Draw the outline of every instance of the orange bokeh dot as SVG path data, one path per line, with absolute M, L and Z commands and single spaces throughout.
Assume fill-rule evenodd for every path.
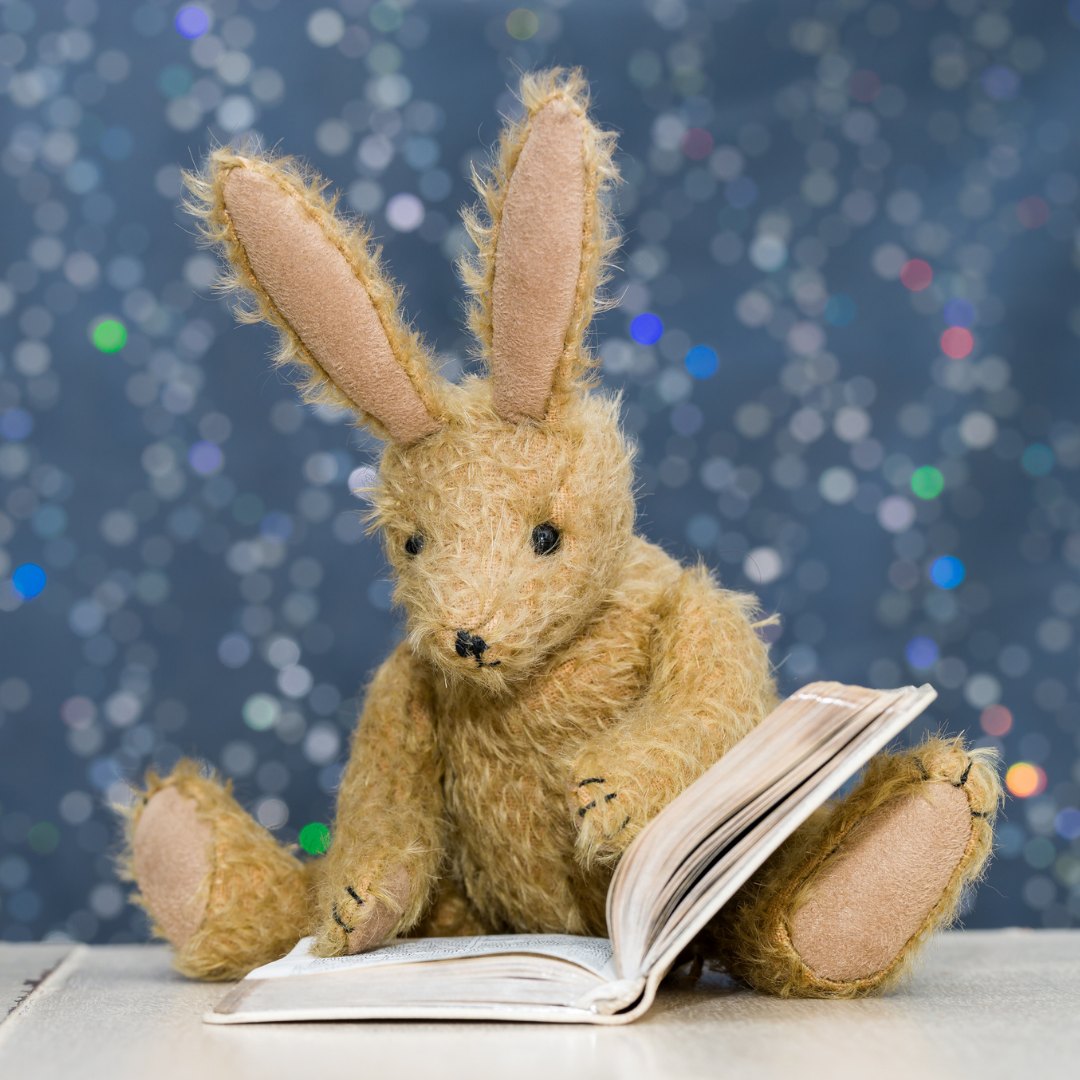
M 1013 719 L 1010 710 L 1002 705 L 993 705 L 984 709 L 980 717 L 980 725 L 985 733 L 994 737 L 1001 737 L 1008 733 L 1012 726 Z
M 903 285 L 911 291 L 920 291 L 930 286 L 933 276 L 933 271 L 929 264 L 923 260 L 913 259 L 905 263 L 900 272 L 900 278 Z
M 973 350 L 973 337 L 970 331 L 962 327 L 950 327 L 943 332 L 940 341 L 942 351 L 951 358 L 958 359 L 965 357 Z
M 1026 798 L 1040 794 L 1045 790 L 1047 782 L 1046 774 L 1039 766 L 1025 762 L 1018 762 L 1009 768 L 1006 775 L 1006 785 L 1010 793 L 1019 798 Z

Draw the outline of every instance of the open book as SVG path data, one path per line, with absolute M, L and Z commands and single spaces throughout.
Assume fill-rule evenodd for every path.
M 216 1023 L 327 1019 L 424 1018 L 492 1019 L 619 1024 L 634 1020 L 650 1007 L 659 984 L 686 947 L 761 864 L 808 817 L 937 697 L 930 685 L 883 691 L 823 682 L 807 685 L 792 696 L 644 827 L 618 864 L 606 899 L 609 939 L 556 935 L 511 935 L 403 940 L 354 957 L 310 957 L 306 938 L 284 958 L 254 970 L 233 988 L 204 1019 Z

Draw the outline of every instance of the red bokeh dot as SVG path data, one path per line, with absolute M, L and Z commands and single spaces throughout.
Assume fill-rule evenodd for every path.
M 986 707 L 980 715 L 980 725 L 985 733 L 996 738 L 1000 738 L 1009 732 L 1012 726 L 1013 719 L 1010 710 L 1001 704 Z
M 942 351 L 951 358 L 958 359 L 965 357 L 973 350 L 973 337 L 968 329 L 961 327 L 950 327 L 941 334 L 940 344 Z
M 862 70 L 855 73 L 849 81 L 849 91 L 853 99 L 864 104 L 873 101 L 879 94 L 881 90 L 881 79 L 871 70 Z
M 709 132 L 701 128 L 692 128 L 686 132 L 681 141 L 682 150 L 686 156 L 694 160 L 702 160 L 710 154 L 713 148 L 713 140 Z
M 933 278 L 933 271 L 929 264 L 923 260 L 913 259 L 906 262 L 901 269 L 900 278 L 903 285 L 911 291 L 921 291 L 929 286 Z
M 1049 205 L 1041 198 L 1037 196 L 1029 196 L 1020 201 L 1016 209 L 1017 218 L 1021 224 L 1030 229 L 1040 228 L 1047 220 L 1049 215 Z

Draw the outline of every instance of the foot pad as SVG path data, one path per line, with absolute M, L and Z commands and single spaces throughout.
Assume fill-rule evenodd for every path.
M 796 912 L 791 923 L 791 944 L 804 962 L 819 978 L 840 982 L 870 978 L 890 965 L 940 901 L 972 838 L 971 811 L 966 791 L 947 782 L 929 782 L 916 794 L 898 797 L 878 808 L 855 826 L 821 868 L 811 886 L 809 898 Z
M 174 787 L 165 787 L 154 794 L 143 809 L 136 824 L 133 838 L 132 869 L 149 911 L 175 947 L 181 948 L 202 925 L 209 895 L 203 885 L 211 871 L 212 827 L 197 816 L 195 802 L 179 794 Z

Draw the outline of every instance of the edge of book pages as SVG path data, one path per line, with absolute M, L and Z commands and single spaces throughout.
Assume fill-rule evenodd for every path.
M 860 753 L 821 771 L 814 786 L 740 865 L 740 869 L 683 930 L 645 976 L 614 980 L 599 987 L 592 1007 L 578 1008 L 562 1005 L 529 1005 L 510 1002 L 389 1003 L 367 1006 L 347 1005 L 244 1010 L 242 1006 L 245 985 L 260 980 L 259 968 L 231 989 L 215 1007 L 202 1016 L 204 1022 L 218 1025 L 321 1020 L 433 1020 L 509 1021 L 619 1025 L 630 1023 L 644 1014 L 653 1005 L 659 985 L 685 947 L 766 859 L 839 788 L 918 716 L 938 696 L 930 684 L 898 690 L 900 696 L 880 714 L 873 737 L 866 741 Z M 479 956 L 506 953 L 510 938 L 553 938 L 561 935 L 491 935 L 492 948 L 469 954 Z M 307 938 L 286 957 L 265 968 L 281 964 L 302 950 Z M 543 956 L 545 949 L 518 948 L 516 952 Z M 494 946 L 501 937 L 505 944 Z

